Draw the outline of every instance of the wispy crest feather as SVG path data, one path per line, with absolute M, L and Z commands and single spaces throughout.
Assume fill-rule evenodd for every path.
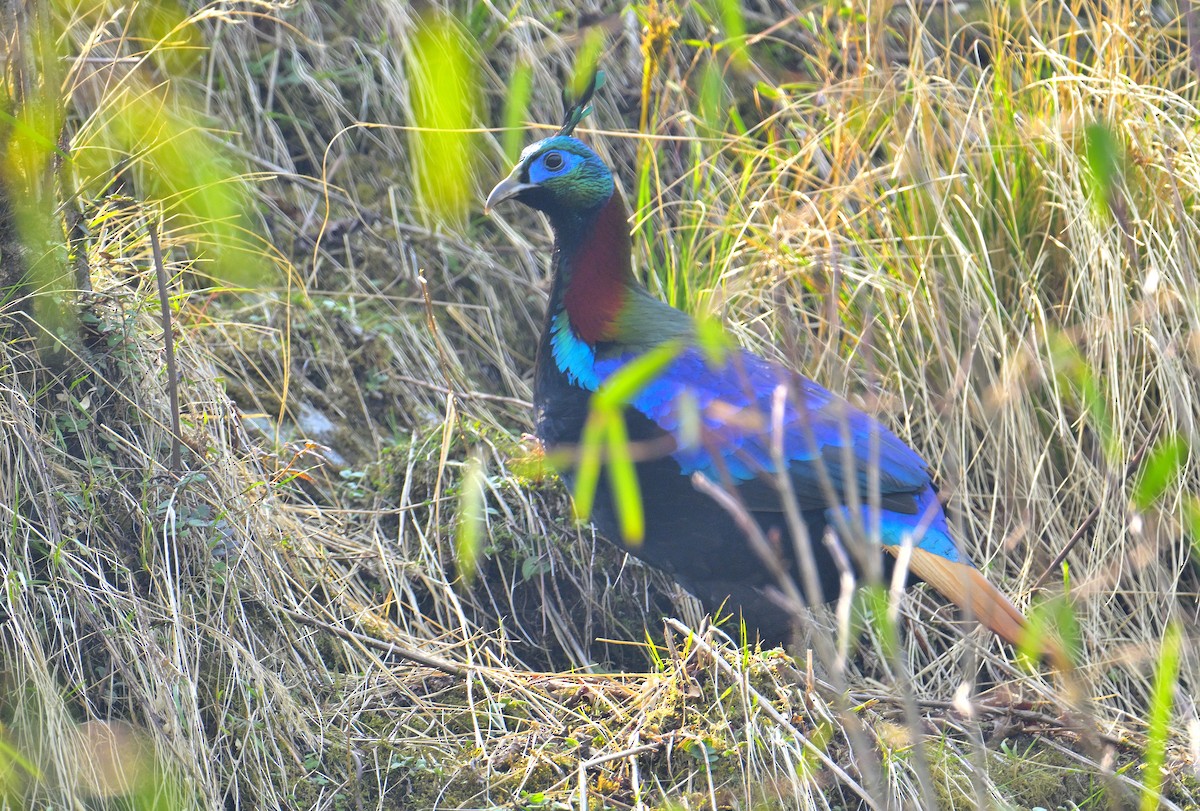
M 603 86 L 606 74 L 601 70 L 593 70 L 587 83 L 577 98 L 572 99 L 572 85 L 564 86 L 563 95 L 564 105 L 567 109 L 564 117 L 563 124 L 558 134 L 562 136 L 570 136 L 576 127 L 591 111 L 591 100 L 595 92 Z

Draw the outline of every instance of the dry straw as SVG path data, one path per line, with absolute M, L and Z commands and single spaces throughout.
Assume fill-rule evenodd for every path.
M 558 122 L 558 90 L 582 47 L 599 47 L 609 80 L 579 132 L 613 165 L 635 215 L 636 264 L 655 292 L 696 313 L 721 317 L 743 345 L 792 364 L 876 412 L 931 460 L 974 558 L 1022 608 L 1060 596 L 1077 624 L 1078 664 L 1067 676 L 1021 662 L 918 589 L 905 599 L 892 645 L 887 598 L 831 647 L 846 618 L 813 611 L 799 658 L 746 649 L 706 625 L 687 596 L 574 525 L 561 486 L 532 476 L 520 435 L 531 428 L 528 378 L 544 304 L 549 238 L 541 222 L 512 208 L 493 219 L 418 204 L 438 187 L 416 153 L 430 137 L 418 31 L 434 23 L 401 3 L 216 6 L 190 16 L 170 7 L 7 6 L 4 46 L 13 57 L 0 100 L 0 132 L 9 143 L 47 31 L 63 76 L 63 157 L 46 152 L 52 212 L 72 230 L 53 261 L 74 261 L 95 292 L 67 298 L 80 323 L 66 329 L 32 318 L 28 286 L 6 300 L 0 359 L 0 496 L 4 526 L 0 797 L 7 808 L 63 807 L 91 801 L 104 765 L 80 750 L 116 752 L 136 808 L 845 808 L 1194 807 L 1198 801 L 1195 523 L 1200 303 L 1197 270 L 1200 116 L 1181 22 L 1119 4 L 883 7 L 655 3 L 596 18 L 563 3 L 457 6 L 437 21 L 439 41 L 460 43 L 477 105 L 455 108 L 455 143 L 471 153 L 448 175 L 474 194 L 508 172 L 497 121 Z M 113 108 L 138 98 L 170 112 L 163 137 L 210 145 L 233 192 L 212 198 L 229 210 L 195 205 L 218 175 L 191 173 L 191 185 L 156 181 L 158 143 L 113 130 Z M 468 457 L 478 471 L 479 570 L 468 586 L 454 556 L 460 488 Z M 169 375 L 148 224 L 160 224 L 178 370 Z M 220 271 L 233 246 L 273 272 L 237 280 Z M 0 230 L 5 275 L 37 250 Z M 1168 627 L 1180 629 L 1177 668 L 1158 664 Z M 183 474 L 168 463 L 178 415 Z

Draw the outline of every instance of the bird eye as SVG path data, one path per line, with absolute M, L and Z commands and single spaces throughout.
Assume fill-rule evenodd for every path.
M 553 172 L 562 169 L 564 162 L 562 155 L 558 152 L 551 151 L 545 154 L 543 158 L 543 162 L 546 169 Z

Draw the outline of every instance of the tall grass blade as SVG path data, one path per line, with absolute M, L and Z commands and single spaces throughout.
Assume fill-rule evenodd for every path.
M 1159 808 L 1163 783 L 1163 772 L 1171 713 L 1175 695 L 1183 634 L 1179 625 L 1173 622 L 1167 626 L 1162 639 L 1152 693 L 1150 699 L 1146 752 L 1144 758 L 1144 787 L 1140 805 L 1141 811 L 1152 811 Z
M 472 167 L 479 148 L 471 131 L 477 122 L 478 74 L 463 36 L 452 18 L 434 13 L 425 17 L 419 25 L 410 54 L 410 69 L 413 77 L 410 98 L 414 127 L 411 137 L 412 174 L 418 203 L 417 210 L 430 218 L 432 223 L 460 226 L 478 197 L 473 186 Z

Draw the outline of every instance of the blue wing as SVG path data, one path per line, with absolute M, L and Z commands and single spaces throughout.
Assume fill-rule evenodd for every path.
M 631 405 L 674 436 L 679 446 L 674 455 L 685 475 L 698 471 L 717 481 L 723 469 L 736 481 L 745 481 L 774 470 L 772 443 L 783 439 L 782 455 L 799 490 L 818 490 L 817 458 L 824 464 L 837 492 L 844 493 L 849 476 L 855 476 L 861 489 L 867 487 L 873 434 L 876 438 L 881 495 L 919 493 L 932 483 L 927 466 L 921 457 L 879 423 L 814 382 L 744 351 L 730 354 L 723 366 L 712 366 L 698 349 L 684 351 L 661 375 L 640 392 Z M 593 366 L 602 381 L 630 358 L 599 358 Z M 780 387 L 784 398 L 778 415 L 776 401 Z
M 953 561 L 963 561 L 936 496 L 927 464 L 918 454 L 876 420 L 810 380 L 745 351 L 730 352 L 724 364 L 714 365 L 696 348 L 688 348 L 636 396 L 631 405 L 675 439 L 673 455 L 685 476 L 698 472 L 716 482 L 733 480 L 744 497 L 757 494 L 755 501 L 779 503 L 777 494 L 758 480 L 776 469 L 773 445 L 782 442 L 782 455 L 802 509 L 848 510 L 850 479 L 856 481 L 859 504 L 867 505 L 871 466 L 878 465 L 881 542 L 890 545 L 902 544 L 908 534 L 920 547 Z M 624 353 L 591 358 L 596 387 L 636 355 Z M 820 481 L 822 466 L 833 490 L 833 505 Z
M 685 476 L 698 472 L 718 483 L 732 480 L 752 510 L 778 508 L 778 495 L 760 478 L 775 472 L 773 442 L 782 442 L 782 455 L 802 509 L 848 512 L 849 480 L 855 480 L 864 521 L 870 525 L 868 490 L 872 465 L 878 465 L 881 543 L 899 546 L 910 536 L 918 546 L 951 561 L 967 563 L 950 532 L 925 461 L 883 425 L 809 379 L 745 351 L 729 352 L 723 364 L 714 364 L 694 346 L 679 354 L 629 405 L 675 439 L 674 457 Z M 552 346 L 555 362 L 574 384 L 591 391 L 640 353 L 618 349 L 598 352 L 575 335 L 563 313 L 554 321 Z M 822 466 L 832 486 L 833 504 L 821 484 Z M 777 408 L 777 392 L 782 386 L 785 395 Z

